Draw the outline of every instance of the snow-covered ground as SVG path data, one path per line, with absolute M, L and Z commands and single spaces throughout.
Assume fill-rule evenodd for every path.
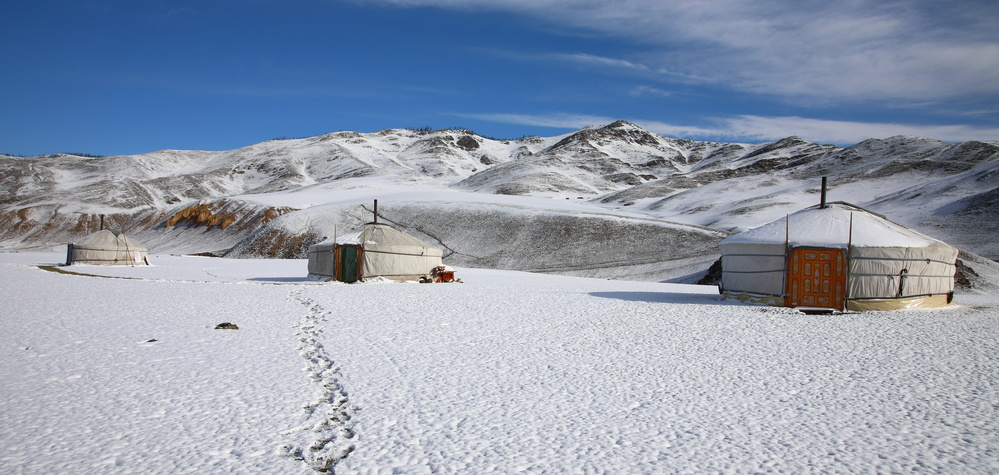
M 306 261 L 218 259 L 153 255 L 151 267 L 121 268 L 74 266 L 65 270 L 127 279 L 60 274 L 37 267 L 63 261 L 62 252 L 0 254 L 3 309 L 0 330 L 0 473 L 308 473 L 340 458 L 332 468 L 342 473 L 508 473 L 903 472 L 987 473 L 999 471 L 999 295 L 959 295 L 952 309 L 808 316 L 789 309 L 749 306 L 720 300 L 714 287 L 594 279 L 458 268 L 461 284 L 316 283 L 306 279 Z M 214 330 L 222 322 L 235 323 L 239 330 Z

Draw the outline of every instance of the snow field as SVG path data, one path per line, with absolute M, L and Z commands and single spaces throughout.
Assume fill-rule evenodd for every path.
M 343 292 L 363 292 L 374 297 L 329 299 L 345 329 L 329 343 L 341 349 L 355 403 L 363 407 L 357 454 L 342 461 L 344 469 L 363 471 L 390 468 L 407 472 L 420 468 L 431 472 L 550 471 L 589 473 L 605 471 L 653 472 L 862 470 L 947 469 L 992 466 L 997 440 L 984 426 L 996 428 L 995 359 L 980 370 L 966 370 L 966 350 L 994 348 L 994 342 L 976 342 L 959 349 L 934 349 L 954 325 L 939 318 L 953 318 L 957 312 L 932 312 L 811 317 L 785 309 L 740 306 L 718 301 L 712 288 L 561 278 L 535 280 L 522 274 L 492 273 L 493 277 L 475 275 L 464 285 L 423 289 L 418 286 L 351 286 Z M 944 421 L 966 417 L 981 425 L 954 434 Z M 978 318 L 957 333 L 988 330 L 988 319 Z M 991 393 L 992 406 L 966 398 L 970 393 Z M 989 449 L 980 453 L 963 449 L 971 440 Z M 427 291 L 439 296 L 426 301 Z
M 305 309 L 287 298 L 287 286 L 174 282 L 92 278 L 55 274 L 30 267 L 3 265 L 5 310 L 0 335 L 0 412 L 5 423 L 0 426 L 0 473 L 218 473 L 284 471 L 297 466 L 275 465 L 275 448 L 286 439 L 279 430 L 293 428 L 312 387 L 302 373 L 302 360 L 296 350 L 294 329 Z M 214 330 L 214 326 L 225 321 L 238 323 L 240 330 Z
M 960 305 L 949 309 L 808 316 L 789 309 L 751 306 L 720 300 L 714 287 L 618 281 L 459 268 L 460 284 L 316 283 L 305 279 L 305 261 L 240 260 L 152 256 L 153 267 L 117 268 L 74 266 L 67 270 L 139 279 L 106 279 L 44 272 L 33 266 L 60 261 L 58 253 L 0 254 L 6 309 L 0 326 L 0 472 L 203 473 L 311 473 L 328 465 L 341 473 L 622 472 L 626 473 L 935 471 L 980 473 L 999 470 L 999 296 L 957 296 Z M 240 330 L 213 330 L 222 321 L 237 323 Z

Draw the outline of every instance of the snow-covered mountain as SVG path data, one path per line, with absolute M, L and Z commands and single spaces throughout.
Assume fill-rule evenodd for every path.
M 339 132 L 301 139 L 273 140 L 230 151 L 164 151 L 132 156 L 94 157 L 63 155 L 0 158 L 0 248 L 46 248 L 70 242 L 99 229 L 102 214 L 108 227 L 130 233 L 158 253 L 209 253 L 243 257 L 302 257 L 309 244 L 372 219 L 372 200 L 379 199 L 379 217 L 445 248 L 451 264 L 615 277 L 662 279 L 695 272 L 717 257 L 716 243 L 729 232 L 752 228 L 819 201 L 820 176 L 830 177 L 828 199 L 852 202 L 965 249 L 995 259 L 999 256 L 995 237 L 999 231 L 999 141 L 950 143 L 915 137 L 871 139 L 846 148 L 815 144 L 792 136 L 772 143 L 746 144 L 702 142 L 662 137 L 628 122 L 620 121 L 554 137 L 496 141 L 465 130 L 420 131 L 393 129 L 370 133 Z

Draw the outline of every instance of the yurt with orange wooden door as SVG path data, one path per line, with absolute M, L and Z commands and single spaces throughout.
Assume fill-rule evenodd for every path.
M 727 238 L 720 242 L 722 274 L 719 290 L 726 297 L 755 302 L 806 309 L 863 311 L 942 307 L 952 302 L 958 250 L 950 245 L 888 220 L 883 216 L 844 202 L 826 203 L 807 208 L 765 225 Z

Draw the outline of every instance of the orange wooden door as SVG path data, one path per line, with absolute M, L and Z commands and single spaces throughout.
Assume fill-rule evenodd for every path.
M 840 249 L 813 249 L 806 248 L 791 250 L 787 279 L 787 295 L 786 306 L 791 307 L 805 306 L 812 307 L 843 309 L 845 305 L 846 277 L 846 260 L 844 251 Z

